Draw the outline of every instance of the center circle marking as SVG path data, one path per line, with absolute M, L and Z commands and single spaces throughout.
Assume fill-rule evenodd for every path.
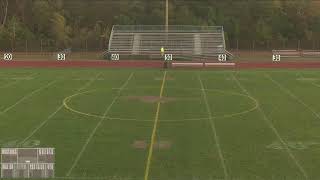
M 132 118 L 126 118 L 108 117 L 110 116 L 103 117 L 102 115 L 98 114 L 91 113 L 81 111 L 76 109 L 68 104 L 73 98 L 86 94 L 88 94 L 99 91 L 104 90 L 102 89 L 92 89 L 94 90 L 90 90 L 73 94 L 73 95 L 66 97 L 63 101 L 63 106 L 68 110 L 75 113 L 85 116 L 97 118 L 106 118 L 111 120 L 126 121 L 130 121 L 149 122 L 153 122 L 153 120 L 140 120 Z M 251 101 L 255 105 L 251 107 L 246 110 L 239 112 L 227 114 L 216 116 L 214 116 L 210 117 L 214 119 L 219 118 L 229 118 L 249 113 L 255 110 L 259 107 L 259 104 L 257 100 L 251 96 L 235 92 L 227 91 L 216 89 L 204 89 L 204 91 L 209 92 L 217 92 L 221 94 L 231 95 L 244 97 L 251 100 Z M 208 117 L 203 117 L 201 118 L 195 118 L 176 120 L 161 120 L 161 122 L 171 122 L 190 121 L 198 121 L 211 119 Z M 126 89 L 154 89 L 159 87 L 142 87 L 140 88 L 123 88 Z M 184 88 L 182 89 L 184 90 L 196 90 L 201 91 L 201 89 L 193 88 Z M 166 89 L 181 89 L 183 88 L 168 88 Z M 117 88 L 109 88 L 112 89 L 119 89 Z

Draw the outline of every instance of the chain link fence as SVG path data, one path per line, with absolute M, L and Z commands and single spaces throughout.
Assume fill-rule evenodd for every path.
M 303 49 L 310 50 L 320 50 L 320 40 L 278 40 L 262 41 L 264 42 L 253 40 L 240 40 L 234 39 L 236 40 L 229 40 L 226 42 L 227 46 L 227 49 L 236 50 L 240 50 L 238 51 L 244 50 L 249 51 L 247 50 L 254 51 L 264 51 L 276 49 L 290 49 L 299 50 Z
M 13 52 L 15 60 L 56 60 L 56 52 L 61 52 L 68 48 L 72 51 L 67 55 L 67 59 L 72 60 L 101 60 L 105 59 L 104 52 L 106 52 L 108 47 L 108 42 L 104 40 L 95 39 L 97 40 L 82 40 L 72 41 L 69 47 L 60 46 L 58 43 L 52 40 L 33 40 L 13 41 L 9 41 L 5 43 L 1 42 L 0 45 L 0 52 L 4 53 L 7 52 Z M 264 60 L 269 61 L 272 56 L 272 50 L 315 50 L 320 51 L 320 40 L 273 40 L 262 42 L 254 40 L 246 40 L 228 39 L 226 42 L 227 49 L 234 55 L 236 60 L 250 61 L 251 60 Z M 319 60 L 318 56 L 313 60 Z M 299 60 L 304 58 L 298 58 Z M 312 58 L 306 58 L 312 60 Z
M 99 39 L 95 40 L 79 40 L 71 41 L 68 46 L 64 45 L 61 45 L 57 42 L 53 40 L 19 40 L 14 41 L 14 40 L 9 41 L 0 43 L 0 51 L 13 52 L 54 52 L 61 51 L 65 49 L 71 48 L 73 52 L 81 52 L 100 51 L 107 50 L 108 44 L 104 39 L 99 40 Z

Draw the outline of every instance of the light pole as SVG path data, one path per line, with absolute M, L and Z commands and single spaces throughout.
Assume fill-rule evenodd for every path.
M 165 19 L 166 17 L 165 21 L 166 33 L 168 31 L 169 19 L 169 0 L 166 0 L 166 5 L 165 16 L 166 16 Z

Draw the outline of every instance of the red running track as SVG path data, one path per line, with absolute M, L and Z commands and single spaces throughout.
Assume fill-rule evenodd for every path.
M 7 67 L 11 68 L 20 67 L 44 68 L 78 68 L 76 67 L 83 68 L 136 68 L 162 68 L 163 66 L 163 62 L 159 61 L 98 61 L 89 60 L 85 61 L 0 61 L 0 67 Z
M 298 62 L 242 62 L 236 63 L 236 68 L 243 69 L 247 69 L 264 68 L 280 68 L 289 69 L 289 68 L 293 69 L 297 69 L 316 68 L 320 68 L 320 59 L 319 62 L 310 61 Z

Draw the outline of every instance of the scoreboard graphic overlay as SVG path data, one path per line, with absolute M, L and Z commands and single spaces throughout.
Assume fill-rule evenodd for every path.
M 55 170 L 55 148 L 1 148 L 1 178 L 53 178 Z

